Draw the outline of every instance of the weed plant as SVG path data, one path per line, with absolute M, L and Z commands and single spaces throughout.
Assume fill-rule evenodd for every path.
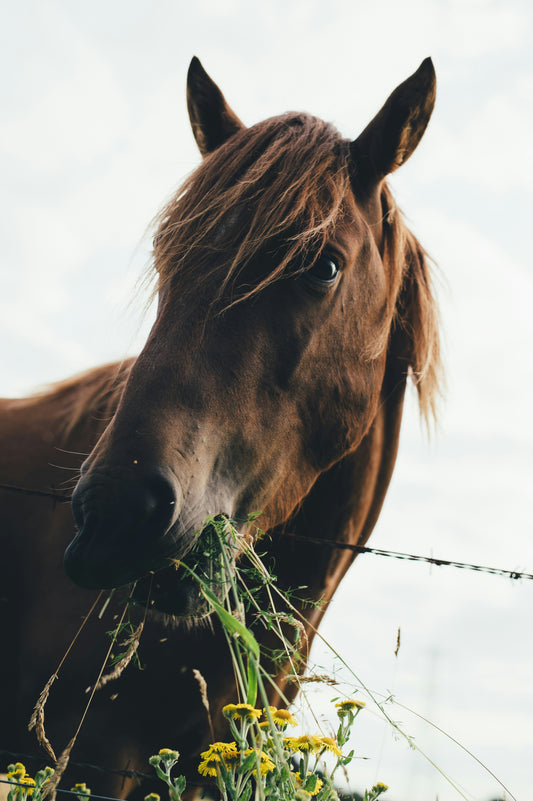
M 222 624 L 233 663 L 239 699 L 223 708 L 230 735 L 228 741 L 213 742 L 202 754 L 198 770 L 201 775 L 215 781 L 223 801 L 249 801 L 254 796 L 255 801 L 304 801 L 339 801 L 334 785 L 335 772 L 352 762 L 354 752 L 343 753 L 356 718 L 365 703 L 357 699 L 345 699 L 337 703 L 338 728 L 335 737 L 309 733 L 298 737 L 287 736 L 287 728 L 298 724 L 288 709 L 269 706 L 267 688 L 274 680 L 261 664 L 261 653 L 258 641 L 247 626 L 246 616 L 253 615 L 257 624 L 274 631 L 281 646 L 265 654 L 271 662 L 284 662 L 297 677 L 300 666 L 299 649 L 305 630 L 288 598 L 289 612 L 278 612 L 274 600 L 274 580 L 253 550 L 226 518 L 215 518 L 207 521 L 211 536 L 202 539 L 202 553 L 194 552 L 179 566 L 199 584 L 201 593 Z M 185 778 L 172 779 L 170 773 L 179 758 L 178 752 L 165 748 L 149 760 L 157 774 L 168 786 L 171 801 L 179 801 L 185 787 Z M 379 783 L 365 793 L 364 801 L 375 801 L 388 787 Z M 247 560 L 244 567 L 235 565 L 235 557 L 240 549 Z M 322 758 L 327 752 L 336 758 L 330 771 Z M 201 565 L 218 565 L 206 575 Z M 287 626 L 293 630 L 293 637 L 287 637 Z M 213 585 L 215 581 L 223 587 L 217 591 Z M 267 609 L 260 601 L 267 598 Z

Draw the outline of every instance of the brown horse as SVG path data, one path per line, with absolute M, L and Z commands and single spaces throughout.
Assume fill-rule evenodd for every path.
M 391 96 L 356 141 L 344 140 L 330 124 L 303 113 L 288 113 L 246 129 L 195 58 L 188 74 L 188 105 L 193 131 L 204 160 L 158 217 L 153 259 L 158 295 L 157 319 L 137 360 L 100 367 L 29 399 L 0 402 L 0 478 L 2 578 L 1 746 L 12 751 L 35 751 L 35 739 L 26 730 L 32 707 L 99 590 L 137 583 L 140 616 L 149 572 L 154 572 L 150 609 L 140 649 L 144 670 L 128 669 L 119 681 L 97 693 L 71 760 L 147 771 L 146 758 L 163 745 L 181 750 L 181 768 L 194 778 L 197 756 L 209 736 L 205 713 L 192 669 L 198 668 L 206 679 L 218 736 L 225 735 L 218 710 L 237 695 L 224 637 L 217 624 L 195 625 L 202 611 L 194 583 L 179 579 L 169 560 L 182 558 L 198 541 L 207 515 L 224 515 L 243 521 L 261 509 L 260 526 L 269 534 L 264 542 L 282 587 L 307 585 L 307 598 L 325 600 L 319 608 L 302 607 L 310 627 L 316 626 L 354 555 L 296 538 L 292 534 L 364 544 L 376 523 L 395 463 L 407 375 L 411 373 L 425 415 L 433 410 L 439 364 L 436 313 L 424 251 L 406 227 L 384 180 L 407 160 L 420 141 L 431 114 L 435 96 L 435 74 L 429 58 Z M 111 603 L 101 620 L 91 618 L 52 689 L 47 707 L 47 733 L 56 748 L 62 748 L 73 734 L 108 644 L 103 631 L 113 628 L 117 608 Z M 94 791 L 126 796 L 133 783 L 80 768 L 66 779 L 87 779 Z M 70 507 L 63 468 L 77 470 L 86 455 Z M 280 690 L 285 690 L 285 671 L 276 676 Z

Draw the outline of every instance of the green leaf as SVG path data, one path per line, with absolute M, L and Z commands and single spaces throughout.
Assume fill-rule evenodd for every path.
M 255 657 L 259 660 L 259 646 L 255 638 L 247 628 L 224 608 L 218 601 L 212 592 L 206 586 L 201 586 L 201 591 L 217 613 L 222 623 L 228 632 L 239 635 Z
M 237 772 L 240 776 L 252 770 L 256 767 L 256 762 L 259 757 L 254 751 L 244 759 L 242 765 L 240 765 Z
M 178 796 L 181 796 L 185 789 L 186 785 L 186 776 L 180 775 L 173 780 L 173 788 Z
M 308 776 L 304 786 L 304 789 L 309 793 L 313 794 L 316 789 L 317 783 L 319 778 L 316 774 L 312 774 Z
M 258 668 L 256 662 L 252 658 L 248 657 L 247 670 L 248 685 L 247 694 L 247 703 L 255 707 L 258 689 L 257 680 Z

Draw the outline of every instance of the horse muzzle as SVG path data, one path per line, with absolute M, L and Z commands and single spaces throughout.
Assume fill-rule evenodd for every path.
M 72 497 L 72 507 L 78 533 L 66 550 L 64 557 L 65 571 L 74 583 L 88 589 L 102 589 L 118 587 L 136 580 L 149 573 L 172 564 L 172 560 L 182 558 L 194 544 L 194 531 L 184 531 L 180 525 L 181 493 L 178 483 L 160 469 L 142 471 L 90 471 L 81 478 Z

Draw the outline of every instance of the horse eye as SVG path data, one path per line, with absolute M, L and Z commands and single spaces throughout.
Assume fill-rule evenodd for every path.
M 327 286 L 333 284 L 339 273 L 339 268 L 335 261 L 330 257 L 326 255 L 321 255 L 306 272 L 305 275 L 312 283 L 318 286 Z

